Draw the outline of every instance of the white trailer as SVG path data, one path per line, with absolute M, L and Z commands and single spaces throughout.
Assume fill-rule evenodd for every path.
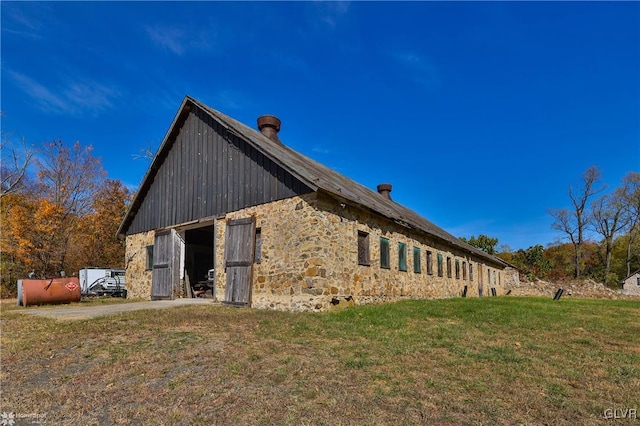
M 79 278 L 82 296 L 103 296 L 107 295 L 115 297 L 121 297 L 126 298 L 126 290 L 125 273 L 124 269 L 102 268 L 90 267 L 79 270 Z

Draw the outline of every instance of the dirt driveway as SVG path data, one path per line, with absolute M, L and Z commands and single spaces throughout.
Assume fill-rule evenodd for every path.
M 76 307 L 69 307 L 67 306 L 42 308 L 38 307 L 30 307 L 24 310 L 16 311 L 24 314 L 57 319 L 88 319 L 103 316 L 108 316 L 126 312 L 148 309 L 165 309 L 178 306 L 215 304 L 211 299 L 198 299 L 194 298 L 188 299 L 184 299 L 149 301 L 92 306 Z

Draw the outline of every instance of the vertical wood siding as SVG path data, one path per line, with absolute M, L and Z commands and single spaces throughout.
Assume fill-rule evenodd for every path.
M 196 107 L 190 113 L 175 137 L 175 141 L 157 171 L 146 195 L 127 231 L 128 235 L 183 223 L 248 207 L 311 192 L 309 188 L 243 140 L 232 134 Z

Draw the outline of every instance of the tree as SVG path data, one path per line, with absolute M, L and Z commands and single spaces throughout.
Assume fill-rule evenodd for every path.
M 604 282 L 611 284 L 612 280 L 615 284 L 616 278 L 609 277 L 611 266 L 611 259 L 613 247 L 614 236 L 627 225 L 629 216 L 625 214 L 625 206 L 623 192 L 622 188 L 618 188 L 613 194 L 606 194 L 597 199 L 592 205 L 592 224 L 594 231 L 603 237 L 603 243 L 605 250 Z
M 573 244 L 569 243 L 554 243 L 547 246 L 544 253 L 546 258 L 550 260 L 552 267 L 547 276 L 553 280 L 564 280 L 574 276 L 575 268 L 573 263 L 575 257 Z
M 28 146 L 24 138 L 22 138 L 22 148 L 18 149 L 10 147 L 9 138 L 3 133 L 0 148 L 1 158 L 0 175 L 1 173 L 0 194 L 0 198 L 4 198 L 5 196 L 16 192 L 20 190 L 25 179 L 27 170 L 37 152 L 36 150 Z
M 60 140 L 56 140 L 46 145 L 43 154 L 43 159 L 38 161 L 38 178 L 42 196 L 52 204 L 57 206 L 61 213 L 57 217 L 56 238 L 52 239 L 50 248 L 57 258 L 51 260 L 59 272 L 67 268 L 67 256 L 72 236 L 80 224 L 79 218 L 90 213 L 93 201 L 100 186 L 105 176 L 100 159 L 93 156 L 91 145 L 84 147 L 76 141 L 71 149 Z
M 38 275 L 55 276 L 69 267 L 68 255 L 72 238 L 82 227 L 82 217 L 90 213 L 93 200 L 104 176 L 100 160 L 91 155 L 91 147 L 83 147 L 77 141 L 71 149 L 58 140 L 48 144 L 44 147 L 41 158 L 34 162 L 37 172 L 38 182 L 31 192 L 12 193 L 2 198 L 2 234 L 3 266 L 5 258 L 9 258 L 17 264 L 22 272 L 34 270 Z M 9 277 L 3 274 L 3 282 Z M 114 238 L 112 233 L 108 238 Z
M 638 252 L 632 252 L 632 248 L 640 233 L 640 173 L 633 172 L 629 172 L 623 179 L 622 185 L 620 190 L 620 194 L 624 208 L 624 213 L 626 217 L 626 228 L 629 236 L 627 245 L 626 262 L 627 269 L 626 276 L 631 275 L 631 264 Z
M 590 219 L 586 209 L 589 199 L 605 189 L 605 185 L 596 187 L 601 175 L 599 170 L 596 166 L 591 166 L 582 174 L 582 185 L 578 190 L 574 190 L 570 185 L 568 193 L 573 206 L 573 210 L 563 209 L 552 209 L 548 211 L 555 220 L 551 227 L 565 233 L 572 244 L 574 248 L 574 278 L 580 278 L 582 262 L 582 252 L 584 241 L 584 233 L 587 225 Z
M 96 192 L 99 188 L 106 175 L 102 167 L 101 160 L 92 155 L 93 149 L 91 145 L 83 147 L 77 140 L 71 149 L 60 140 L 55 140 L 45 145 L 42 160 L 37 161 L 39 167 L 38 177 L 43 195 L 51 201 L 62 206 L 68 214 L 72 213 L 82 215 L 89 211 Z
M 489 237 L 481 233 L 477 238 L 472 235 L 468 240 L 464 237 L 460 237 L 460 240 L 489 254 L 494 255 L 496 254 L 496 247 L 498 243 L 498 239 Z
M 86 266 L 122 267 L 124 262 L 124 243 L 116 239 L 116 232 L 127 211 L 131 196 L 131 192 L 118 180 L 106 179 L 104 183 L 96 193 L 93 201 L 91 213 L 83 217 L 81 221 L 82 225 L 73 239 L 73 244 L 75 257 L 76 270 Z

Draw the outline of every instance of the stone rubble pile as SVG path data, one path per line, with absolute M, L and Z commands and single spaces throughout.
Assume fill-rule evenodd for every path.
M 582 281 L 575 281 L 555 283 L 539 280 L 531 282 L 523 281 L 505 286 L 505 292 L 512 296 L 538 296 L 553 297 L 559 288 L 564 289 L 563 297 L 571 296 L 571 297 L 594 298 L 619 299 L 631 297 L 622 294 L 621 290 L 614 290 L 607 287 L 603 284 L 590 279 Z

